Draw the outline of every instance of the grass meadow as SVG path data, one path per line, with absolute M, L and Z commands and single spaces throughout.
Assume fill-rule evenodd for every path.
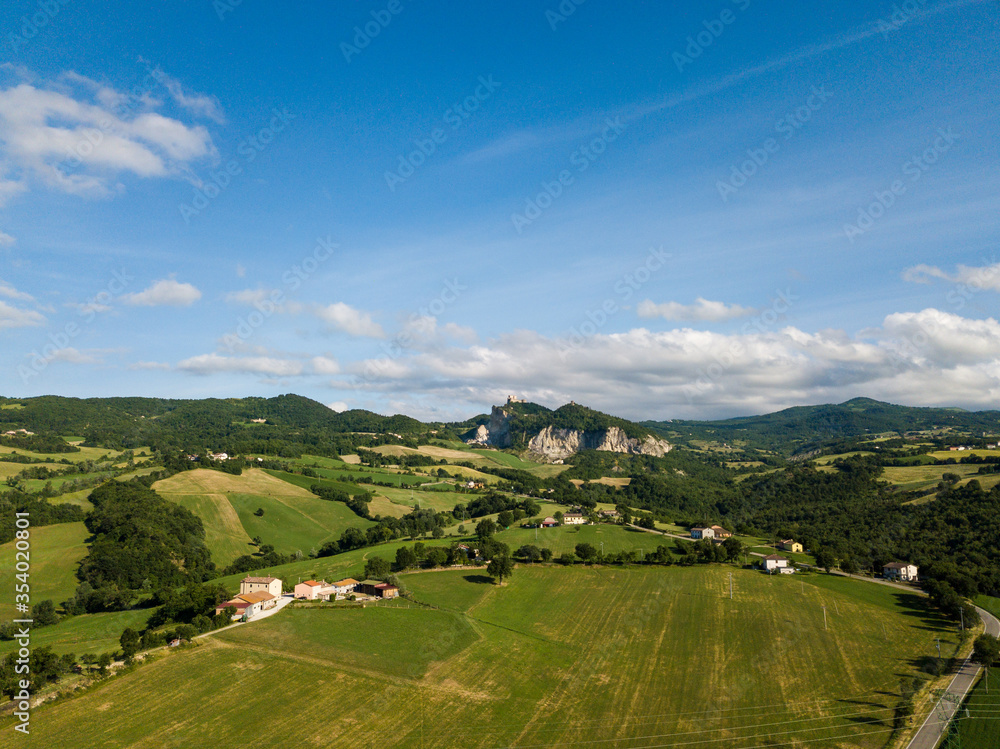
M 288 609 L 271 618 L 204 638 L 197 647 L 164 653 L 135 671 L 98 685 L 81 696 L 36 708 L 27 747 L 214 747 L 238 735 L 242 746 L 282 746 L 393 747 L 578 746 L 623 749 L 695 745 L 707 749 L 771 746 L 818 749 L 881 749 L 890 738 L 900 675 L 914 672 L 914 663 L 934 651 L 934 637 L 945 634 L 916 600 L 902 599 L 869 584 L 845 580 L 843 590 L 740 570 L 734 571 L 734 598 L 728 596 L 729 569 L 717 566 L 646 569 L 520 567 L 502 588 L 471 570 L 420 573 L 403 576 L 415 598 L 437 608 Z M 822 606 L 838 611 L 823 628 Z M 8 731 L 10 718 L 0 718 L 0 730 Z

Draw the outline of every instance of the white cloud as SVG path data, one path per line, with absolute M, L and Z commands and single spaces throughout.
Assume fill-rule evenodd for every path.
M 7 328 L 13 328 L 43 325 L 47 319 L 38 312 L 15 307 L 0 300 L 0 329 Z
M 962 284 L 976 290 L 987 290 L 1000 291 L 1000 263 L 994 263 L 989 265 L 979 266 L 972 266 L 958 265 L 954 273 L 950 274 L 935 266 L 922 264 L 905 269 L 902 275 L 904 280 L 912 283 L 929 284 L 932 278 L 936 278 L 958 284 Z
M 34 297 L 31 295 L 24 292 L 19 292 L 12 286 L 0 279 L 0 295 L 7 298 L 22 301 L 34 301 Z
M 334 359 L 322 356 L 317 356 L 312 359 L 311 366 L 313 373 L 321 375 L 332 375 L 337 374 L 341 371 L 339 363 Z
M 201 298 L 202 294 L 197 288 L 188 283 L 180 283 L 173 279 L 163 279 L 153 283 L 150 287 L 141 292 L 126 295 L 122 298 L 126 303 L 135 306 L 189 306 Z
M 478 341 L 478 335 L 473 328 L 459 325 L 455 323 L 447 323 L 443 329 L 445 334 L 459 342 L 467 344 L 471 344 Z
M 397 356 L 344 364 L 345 382 L 333 381 L 333 387 L 350 386 L 391 397 L 401 397 L 418 410 L 427 398 L 447 404 L 456 418 L 512 392 L 555 406 L 573 400 L 631 418 L 705 418 L 767 412 L 794 405 L 842 401 L 861 395 L 915 405 L 957 405 L 972 408 L 992 408 L 1000 397 L 1000 323 L 993 319 L 975 320 L 932 309 L 886 316 L 881 326 L 852 335 L 840 330 L 804 331 L 793 327 L 725 334 L 687 328 L 658 332 L 641 328 L 574 341 L 547 337 L 531 331 L 515 331 L 482 344 L 426 350 L 406 349 Z
M 637 310 L 638 316 L 642 318 L 662 317 L 667 320 L 684 321 L 701 321 L 718 322 L 755 314 L 756 310 L 738 305 L 728 305 L 722 302 L 711 301 L 698 297 L 694 304 L 686 305 L 676 302 L 669 302 L 657 304 L 648 299 L 639 303 Z
M 247 289 L 228 293 L 225 298 L 227 302 L 246 305 L 252 305 L 256 303 L 261 303 L 270 298 L 275 291 L 271 289 Z
M 205 117 L 223 125 L 225 117 L 218 101 L 215 97 L 185 89 L 181 82 L 165 73 L 157 67 L 154 72 L 155 79 L 167 89 L 172 99 L 180 106 L 190 111 L 195 115 Z
M 338 401 L 332 403 L 326 404 L 328 408 L 338 413 L 341 413 L 350 409 L 350 406 L 346 402 L 342 401 Z
M 342 302 L 338 302 L 316 310 L 316 315 L 334 329 L 358 337 L 385 338 L 385 333 L 381 325 L 373 321 L 370 313 L 357 310 Z
M 196 356 L 182 361 L 176 366 L 180 370 L 205 375 L 224 372 L 233 373 L 253 374 L 278 377 L 295 376 L 302 374 L 303 370 L 302 363 L 298 361 L 261 356 L 257 357 L 225 357 L 215 353 Z
M 127 96 L 75 74 L 63 75 L 59 86 L 48 88 L 23 83 L 0 90 L 0 140 L 6 161 L 0 174 L 0 202 L 27 188 L 30 181 L 35 180 L 53 189 L 82 196 L 104 197 L 122 189 L 117 176 L 126 172 L 143 178 L 184 176 L 196 160 L 216 158 L 217 153 L 206 127 L 187 124 L 150 110 L 156 104 L 149 99 L 130 101 Z
M 61 361 L 76 364 L 98 364 L 102 362 L 100 358 L 89 353 L 84 353 L 73 347 L 67 347 L 58 350 L 47 358 L 51 361 Z
M 4 232 L 0 231 L 0 248 L 3 248 L 13 246 L 16 242 L 16 238 Z M 2 204 L 4 199 L 0 195 L 0 204 Z
M 171 366 L 167 363 L 147 361 L 140 361 L 129 365 L 127 369 L 134 370 L 170 370 Z

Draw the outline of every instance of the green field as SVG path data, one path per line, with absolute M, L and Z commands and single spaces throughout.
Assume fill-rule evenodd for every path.
M 960 736 L 962 749 L 996 749 L 1000 744 L 1000 669 L 992 668 L 988 678 L 988 685 L 985 677 L 981 679 L 968 697 L 963 707 L 968 710 L 968 715 L 962 710 L 952 730 Z
M 76 578 L 77 565 L 87 554 L 86 540 L 90 535 L 82 522 L 51 525 L 30 529 L 29 575 L 30 599 L 34 604 L 51 598 L 57 606 L 63 601 L 72 597 L 79 582 Z M 15 541 L 0 545 L 0 621 L 13 619 L 16 615 L 14 595 L 15 591 Z
M 560 526 L 553 528 L 542 528 L 536 529 L 513 528 L 502 531 L 496 535 L 497 539 L 507 544 L 514 551 L 521 546 L 527 544 L 550 548 L 556 557 L 565 552 L 573 552 L 576 545 L 582 543 L 590 543 L 600 551 L 602 542 L 604 553 L 608 555 L 627 550 L 636 550 L 641 549 L 646 553 L 654 551 L 660 544 L 672 549 L 677 539 L 611 524 L 602 524 L 570 526 Z M 474 527 L 474 520 L 466 526 Z
M 51 647 L 56 654 L 72 653 L 78 656 L 88 653 L 98 655 L 104 652 L 114 653 L 120 650 L 120 635 L 127 626 L 137 630 L 142 630 L 154 609 L 141 609 L 128 611 L 87 614 L 67 618 L 55 625 L 40 628 L 33 631 L 31 637 L 32 648 Z M 12 641 L 0 641 L 0 658 L 17 648 L 17 643 Z
M 213 747 L 238 735 L 243 746 L 280 746 L 395 747 L 620 747 L 624 749 L 689 746 L 717 749 L 774 746 L 817 749 L 878 749 L 889 740 L 900 674 L 913 673 L 915 662 L 934 651 L 934 637 L 946 636 L 914 599 L 894 597 L 869 603 L 871 584 L 848 581 L 844 592 L 736 569 L 733 601 L 727 596 L 729 568 L 698 565 L 692 568 L 642 569 L 519 567 L 509 584 L 496 587 L 471 570 L 411 574 L 403 577 L 417 599 L 438 608 L 288 609 L 271 618 L 207 637 L 196 648 L 165 653 L 133 672 L 95 686 L 79 697 L 42 706 L 33 711 L 29 747 Z M 822 606 L 840 611 L 824 630 Z M 267 714 L 266 730 L 247 731 Z M 0 718 L 0 731 L 9 731 L 10 718 Z
M 273 545 L 278 552 L 289 554 L 300 551 L 306 555 L 327 541 L 337 539 L 347 527 L 367 528 L 373 523 L 358 516 L 342 503 L 322 500 L 305 489 L 260 470 L 251 469 L 238 476 L 206 469 L 198 469 L 178 474 L 156 483 L 153 488 L 164 497 L 186 507 L 201 518 L 206 530 L 206 543 L 217 566 L 225 566 L 238 556 L 253 552 L 250 540 L 258 535 L 264 543 Z M 259 509 L 264 509 L 264 515 L 258 518 L 254 513 Z

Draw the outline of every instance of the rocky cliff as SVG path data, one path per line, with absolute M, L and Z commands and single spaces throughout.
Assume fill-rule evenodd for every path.
M 596 450 L 623 453 L 662 456 L 671 449 L 671 445 L 664 440 L 651 436 L 640 439 L 628 437 L 620 427 L 611 427 L 605 430 L 585 431 L 547 427 L 531 439 L 528 444 L 528 452 L 549 459 L 564 459 L 582 450 Z
M 528 439 L 526 435 L 519 435 L 527 440 L 526 451 L 534 457 L 549 460 L 562 460 L 582 450 L 598 450 L 622 453 L 661 456 L 671 449 L 671 445 L 664 440 L 652 435 L 630 438 L 621 427 L 613 426 L 603 429 L 585 430 L 555 427 L 549 424 Z M 512 411 L 505 407 L 493 406 L 488 425 L 481 425 L 465 439 L 467 443 L 499 448 L 510 448 L 514 441 L 511 434 Z

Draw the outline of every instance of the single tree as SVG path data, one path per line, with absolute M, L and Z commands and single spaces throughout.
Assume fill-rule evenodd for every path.
M 120 643 L 124 657 L 128 660 L 132 658 L 139 649 L 141 640 L 139 633 L 130 627 L 125 628 L 120 637 Z
M 986 672 L 985 677 L 986 689 L 988 693 L 988 687 L 989 669 L 1000 661 L 1000 644 L 997 637 L 986 634 L 982 634 L 975 639 L 973 649 L 972 660 L 983 666 Z
M 413 550 L 407 547 L 401 547 L 397 549 L 395 560 L 395 568 L 400 571 L 407 570 L 417 565 L 417 557 Z
M 390 572 L 390 565 L 388 561 L 380 557 L 371 557 L 366 561 L 364 573 L 365 577 L 369 579 L 381 579 L 387 576 Z
M 497 556 L 492 559 L 487 567 L 487 573 L 491 576 L 497 579 L 499 584 L 503 585 L 503 579 L 511 576 L 514 568 L 514 564 L 510 557 L 506 556 Z
M 491 518 L 485 518 L 476 524 L 476 533 L 481 543 L 485 543 L 489 538 L 497 532 L 497 525 Z
M 578 557 L 585 562 L 591 562 L 598 554 L 598 550 L 591 543 L 580 543 L 575 546 L 575 552 Z
M 32 608 L 32 617 L 36 626 L 46 626 L 56 624 L 59 620 L 53 600 L 47 599 L 35 604 Z

